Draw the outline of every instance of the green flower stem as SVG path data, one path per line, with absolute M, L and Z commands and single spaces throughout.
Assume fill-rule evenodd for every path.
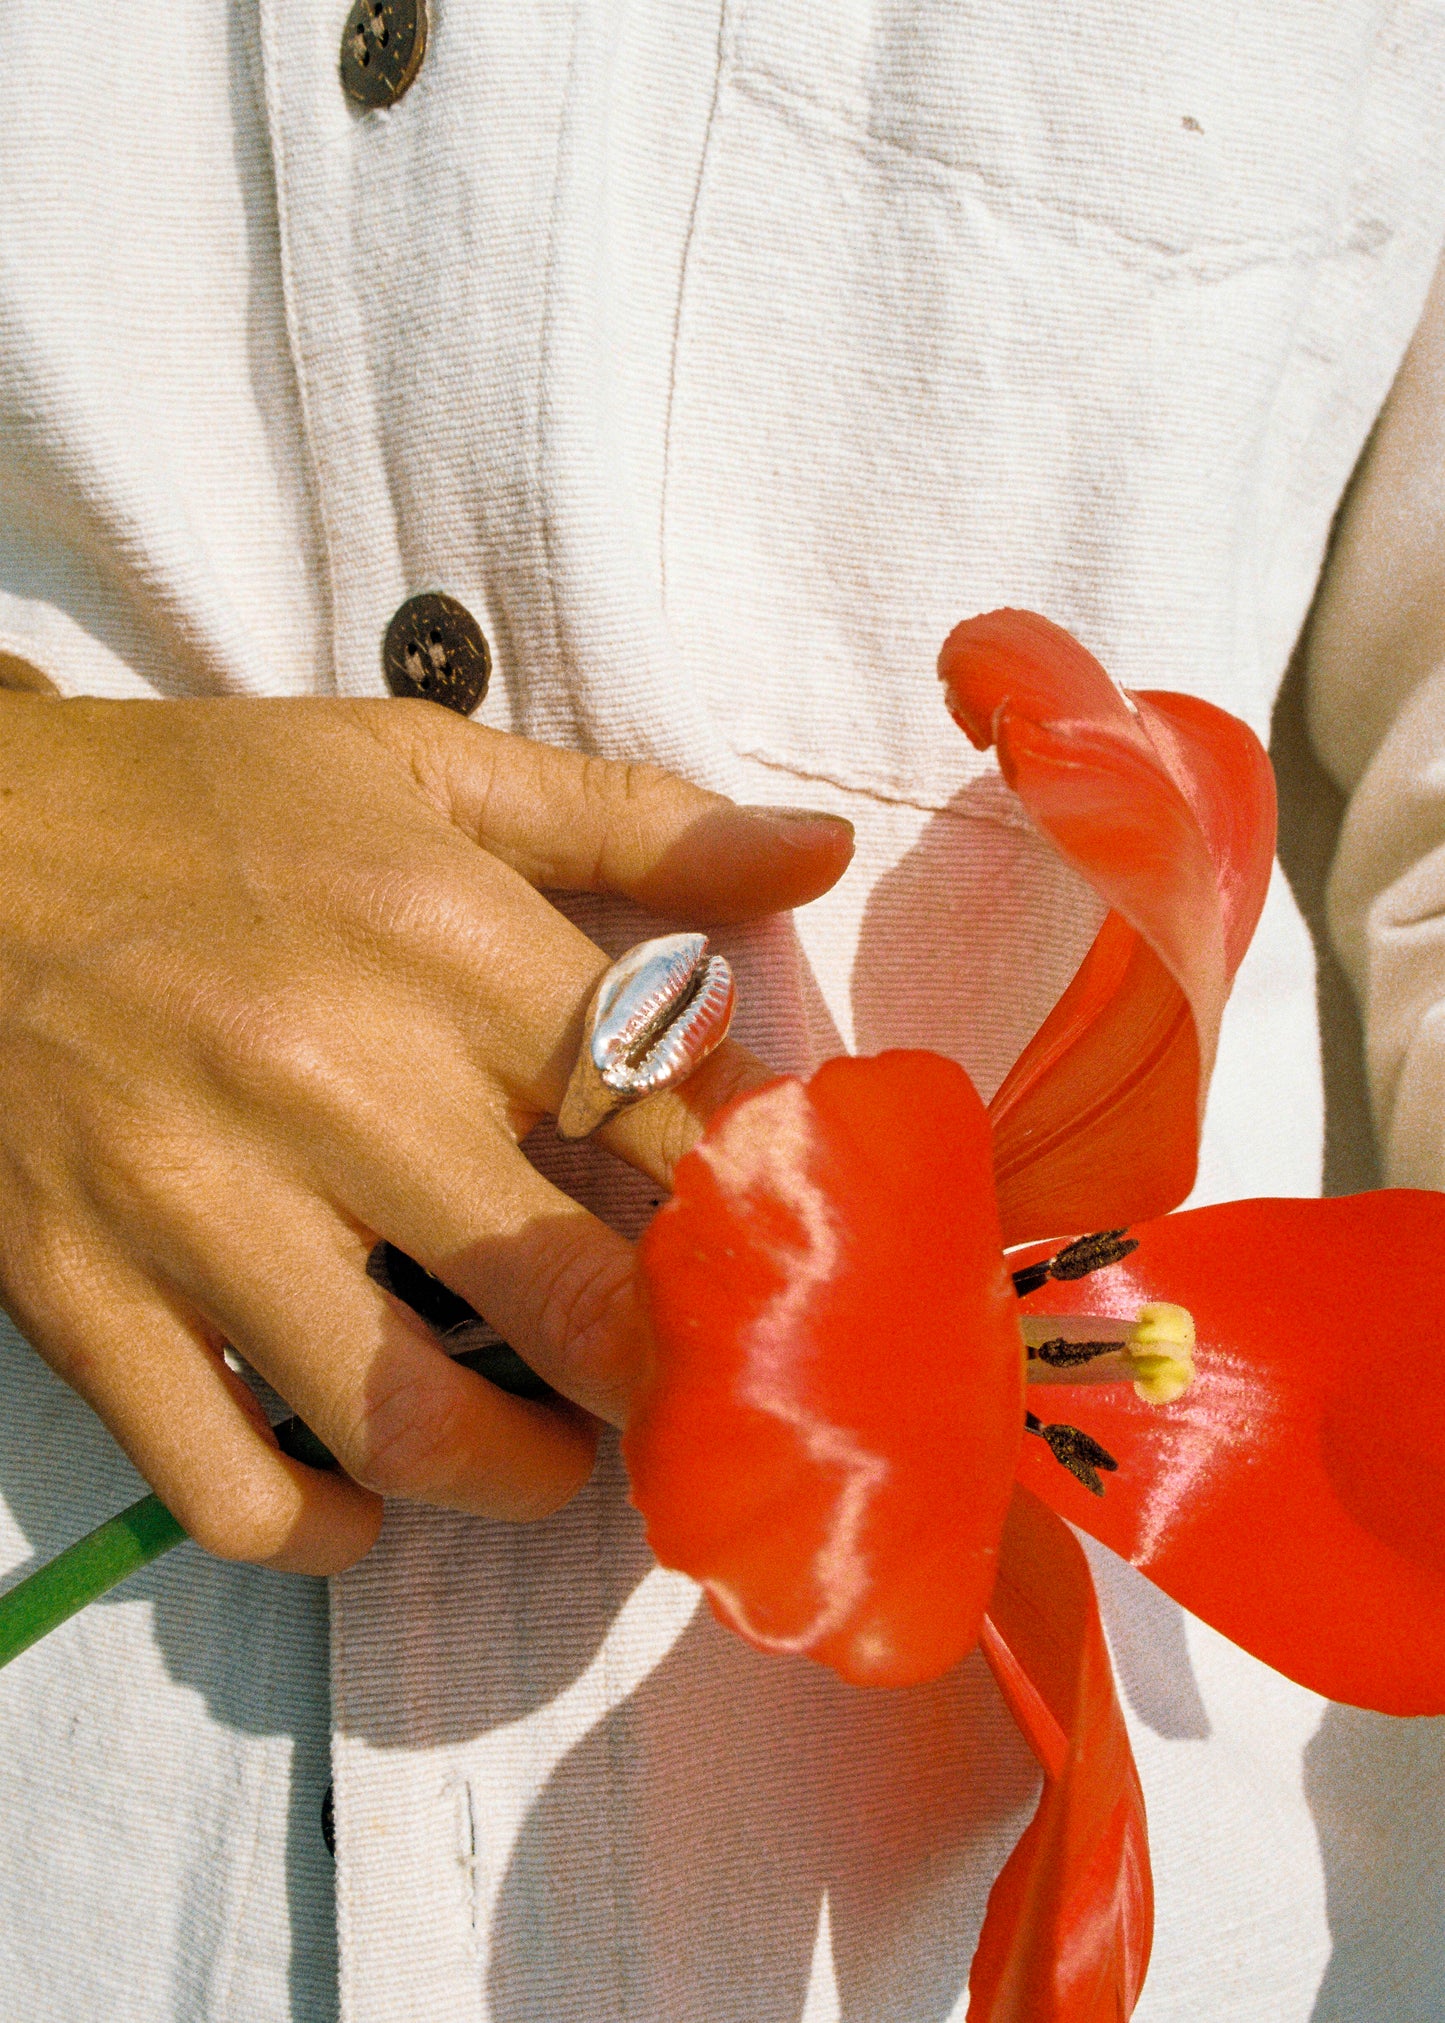
M 188 1536 L 157 1496 L 151 1493 L 83 1537 L 0 1597 L 0 1668 L 75 1613 Z M 457 1361 L 513 1395 L 538 1398 L 553 1396 L 545 1382 L 506 1344 L 488 1339 L 471 1346 L 474 1328 L 466 1323 L 451 1328 L 444 1343 Z M 296 1416 L 272 1427 L 280 1451 L 314 1469 L 334 1470 L 338 1463 L 322 1441 Z
M 188 1534 L 154 1494 L 149 1494 L 94 1529 L 0 1597 L 0 1667 L 137 1570 L 182 1541 Z

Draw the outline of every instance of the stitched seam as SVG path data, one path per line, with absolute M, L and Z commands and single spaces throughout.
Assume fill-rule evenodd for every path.
M 1330 241 L 1321 233 L 1303 233 L 1281 240 L 1196 239 L 1183 244 L 1130 230 L 1098 212 L 1020 186 L 975 164 L 951 163 L 927 150 L 908 147 L 871 131 L 842 105 L 823 101 L 762 66 L 736 70 L 732 77 L 738 91 L 801 125 L 817 126 L 881 166 L 904 171 L 942 190 L 966 185 L 997 215 L 1018 210 L 1094 233 L 1118 252 L 1133 258 L 1144 257 L 1171 273 L 1216 280 L 1256 265 L 1314 262 L 1350 250 L 1343 242 Z
M 352 2011 L 348 1982 L 352 1948 L 344 1942 L 351 1920 L 351 1880 L 349 1864 L 342 1860 L 341 1809 L 337 1803 L 340 1767 L 337 1743 L 340 1730 L 351 1709 L 344 1689 L 349 1669 L 346 1605 L 339 1588 L 339 1575 L 326 1580 L 330 1661 L 331 1757 L 333 1816 L 336 1826 L 335 1904 L 336 1908 L 338 2014 L 343 2021 Z
M 1286 390 L 1291 387 L 1310 335 L 1315 331 L 1322 280 L 1323 259 L 1297 302 L 1288 344 L 1256 427 L 1249 466 L 1249 494 L 1257 509 L 1262 496 L 1259 483 L 1261 464 L 1269 450 Z M 1258 652 L 1268 583 L 1289 517 L 1280 487 L 1267 551 L 1261 554 L 1257 546 L 1260 530 L 1252 515 L 1249 526 L 1237 526 L 1234 570 L 1243 569 L 1251 607 L 1252 642 Z M 1351 176 L 1343 198 L 1346 208 L 1360 177 L 1360 135 L 1370 118 L 1372 94 L 1378 87 L 1379 56 L 1386 25 L 1381 22 L 1372 45 L 1368 72 L 1362 82 L 1351 132 Z M 1325 400 L 1317 400 L 1311 425 L 1297 440 L 1289 465 L 1292 479 L 1318 433 Z M 1338 360 L 1330 374 L 1330 393 L 1336 400 L 1342 392 Z M 1352 249 L 1339 237 L 1328 250 L 1335 255 Z
M 277 82 L 280 66 L 275 37 L 271 0 L 260 0 L 258 23 L 264 117 L 271 144 L 273 193 L 275 198 L 280 269 L 288 349 L 295 379 L 309 489 L 323 567 L 321 572 L 329 650 L 331 692 L 339 692 L 335 614 L 338 606 L 335 560 L 335 540 L 321 483 L 313 414 L 313 393 L 303 362 L 292 255 L 290 210 L 286 190 L 286 157 Z
M 995 766 L 986 767 L 971 780 L 960 781 L 951 789 L 947 798 L 923 798 L 873 782 L 863 782 L 829 770 L 808 767 L 755 750 L 737 749 L 739 757 L 795 779 L 830 785 L 843 792 L 883 806 L 907 807 L 921 813 L 949 815 L 966 821 L 987 821 L 1008 828 L 1032 831 L 1034 826 L 1019 806 L 1017 810 L 1002 800 L 996 809 L 959 809 L 955 804 L 956 795 L 981 779 L 1002 778 Z
M 1396 9 L 1390 8 L 1389 18 L 1378 22 L 1367 72 L 1363 77 L 1350 136 L 1350 175 L 1341 192 L 1346 225 L 1359 202 L 1360 188 L 1379 159 L 1381 71 L 1389 75 L 1387 39 L 1394 32 Z M 1300 304 L 1287 362 L 1272 391 L 1267 414 L 1260 431 L 1255 463 L 1268 445 L 1286 385 L 1301 355 L 1309 353 L 1311 337 L 1319 343 L 1319 304 L 1322 276 L 1317 272 L 1305 300 Z M 1290 470 L 1291 482 L 1314 451 L 1344 391 L 1340 367 L 1350 348 L 1344 342 L 1338 346 L 1327 390 L 1320 389 L 1308 427 L 1297 438 Z M 1267 588 L 1286 528 L 1287 515 L 1281 503 L 1266 554 L 1255 557 L 1256 623 L 1264 600 L 1260 593 Z M 1315 589 L 1337 524 L 1333 517 L 1315 565 Z M 1358 252 L 1351 233 L 1336 251 Z M 1353 461 L 1357 466 L 1365 445 L 1363 427 Z M 1357 305 L 1354 329 L 1359 330 L 1363 317 Z
M 735 38 L 730 0 L 723 0 L 719 18 L 715 79 L 680 262 L 672 332 L 664 428 L 658 528 L 659 594 L 664 616 L 667 608 L 667 530 L 672 471 L 673 423 L 685 301 L 687 297 L 689 273 L 709 164 L 714 157 L 714 135 L 720 120 L 720 104 L 727 67 L 727 50 Z
M 254 1793 L 245 1853 L 240 1862 L 239 1886 L 230 1896 L 224 1936 L 220 1949 L 220 1972 L 216 2003 L 217 2013 L 224 2015 L 230 2006 L 237 1964 L 239 1934 L 251 1925 L 249 1910 L 257 1889 L 257 1856 L 261 1838 L 261 1813 L 265 1803 L 266 1766 L 261 1771 L 262 1789 Z M 271 1684 L 277 1661 L 276 1639 L 273 1634 L 267 1641 L 260 1680 L 263 1690 Z M 288 1805 L 291 1801 L 289 1785 L 295 1773 L 294 1756 L 288 1767 Z
M 545 290 L 538 350 L 534 406 L 533 459 L 540 520 L 537 532 L 541 553 L 554 666 L 562 670 L 568 666 L 559 591 L 560 562 L 554 538 L 551 502 L 551 458 L 549 452 L 549 381 L 558 310 L 561 223 L 569 150 L 574 144 L 569 127 L 574 110 L 581 36 L 580 10 L 574 10 L 549 212 Z M 569 694 L 574 743 L 576 736 L 576 694 Z

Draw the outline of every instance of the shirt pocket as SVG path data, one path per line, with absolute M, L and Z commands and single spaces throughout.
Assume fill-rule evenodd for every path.
M 1179 641 L 1192 626 L 1194 652 L 1229 654 L 1244 465 L 1277 393 L 1314 269 L 1336 246 L 1351 117 L 1377 24 L 1375 6 L 1272 0 L 1221 12 L 1215 0 L 1018 5 L 1018 0 L 734 0 L 724 11 L 721 64 L 682 286 L 666 454 L 663 548 L 668 623 L 722 735 L 744 755 L 940 807 L 979 764 L 944 718 L 932 670 L 940 643 L 960 616 L 1001 603 L 1031 604 L 1080 633 L 1122 679 L 1192 686 Z

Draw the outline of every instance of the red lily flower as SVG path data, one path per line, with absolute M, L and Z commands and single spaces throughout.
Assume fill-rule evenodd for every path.
M 1160 693 L 1125 696 L 1071 637 L 1032 613 L 997 612 L 958 627 L 940 660 L 952 710 L 976 745 L 990 745 L 1036 824 L 1111 906 L 1081 969 L 985 1111 L 962 1069 L 928 1053 L 830 1061 L 807 1083 L 786 1077 L 715 1117 L 641 1245 L 640 1264 L 656 1349 L 625 1439 L 634 1492 L 658 1557 L 702 1580 L 716 1614 L 761 1648 L 808 1653 L 860 1683 L 904 1684 L 938 1674 L 979 1643 L 1046 1774 L 1039 1812 L 995 1886 L 971 1981 L 971 2018 L 1110 2019 L 1130 2013 L 1147 1965 L 1150 1913 L 1143 1810 L 1083 1556 L 1048 1504 L 1113 1546 L 1226 1634 L 1318 1691 L 1399 1712 L 1445 1708 L 1445 1531 L 1440 1467 L 1402 1389 L 1388 1381 L 1399 1328 L 1375 1286 L 1423 1317 L 1445 1238 L 1445 1197 L 1389 1194 L 1352 1202 L 1253 1203 L 1168 1217 L 1192 1184 L 1200 1117 L 1225 997 L 1261 909 L 1273 854 L 1273 791 L 1266 757 L 1247 728 L 1205 703 Z M 1150 1406 L 1088 1365 L 1063 1392 L 1074 1427 L 1028 1422 L 1050 1439 L 1025 1439 L 1020 1322 L 1042 1303 L 1056 1313 L 1062 1276 L 1073 1312 L 1115 1316 L 1159 1298 L 1188 1305 L 1199 1323 L 1203 1375 L 1179 1404 Z M 1019 1303 L 1004 1248 L 1142 1220 L 1136 1251 L 1077 1249 Z M 1092 1468 L 1118 1466 L 1101 1498 Z M 1438 1362 L 1422 1378 L 1442 1403 Z M 1075 1281 L 1093 1255 L 1112 1267 Z
M 634 1405 L 626 1455 L 658 1556 L 699 1575 L 722 1617 L 763 1647 L 807 1650 L 858 1681 L 900 1684 L 937 1674 L 977 1643 L 1022 1440 L 1023 1405 L 1018 1313 L 1002 1251 L 1035 1238 L 1162 1214 L 1192 1183 L 1200 1112 L 1227 989 L 1263 903 L 1273 849 L 1273 789 L 1266 758 L 1247 728 L 1222 712 L 1178 696 L 1126 697 L 1068 633 L 1031 613 L 997 612 L 959 626 L 940 660 L 951 708 L 975 744 L 996 744 L 1004 774 L 1037 824 L 1112 906 L 1077 976 L 1004 1081 L 987 1113 L 960 1067 L 926 1052 L 829 1061 L 808 1084 L 786 1077 L 721 1112 L 675 1177 L 675 1194 L 643 1239 L 641 1265 L 658 1358 Z

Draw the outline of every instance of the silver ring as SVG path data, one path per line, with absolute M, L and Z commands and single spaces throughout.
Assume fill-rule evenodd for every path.
M 735 1004 L 735 982 L 726 959 L 708 953 L 707 937 L 690 931 L 644 942 L 627 951 L 602 977 L 589 1004 L 584 1037 L 557 1119 L 557 1134 L 566 1139 L 583 1139 L 615 1111 L 681 1082 L 703 1062 L 726 1036 Z

